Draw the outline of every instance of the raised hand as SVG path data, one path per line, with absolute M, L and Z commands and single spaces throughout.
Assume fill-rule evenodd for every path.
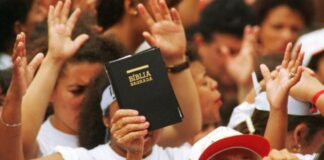
M 138 7 L 139 12 L 148 26 L 149 28 L 149 32 L 145 31 L 143 35 L 148 43 L 152 46 L 160 48 L 162 54 L 164 58 L 166 63 L 172 65 L 181 63 L 185 60 L 186 40 L 183 26 L 181 21 L 180 16 L 176 9 L 172 8 L 170 12 L 167 6 L 165 0 L 160 0 L 159 2 L 156 0 L 149 0 L 149 4 L 153 14 L 152 16 L 149 14 L 143 4 L 139 4 Z
M 38 54 L 32 61 L 28 66 L 27 63 L 26 56 L 25 37 L 25 33 L 21 33 L 17 35 L 16 41 L 14 45 L 12 59 L 13 63 L 13 67 L 12 76 L 10 84 L 4 103 L 2 111 L 0 111 L 0 141 L 4 144 L 8 144 L 0 147 L 0 159 L 23 159 L 22 143 L 21 134 L 21 107 L 22 99 L 30 82 L 32 78 L 31 76 L 40 64 L 43 58 L 43 54 Z
M 33 78 L 36 71 L 40 65 L 44 57 L 45 56 L 41 53 L 38 53 L 27 66 L 26 47 L 26 36 L 24 32 L 18 34 L 15 42 L 13 50 L 12 59 L 13 63 L 18 63 L 22 71 L 23 78 L 24 84 L 22 84 L 25 91 L 27 88 L 27 87 L 31 82 Z M 15 61 L 20 61 L 19 63 Z
M 74 40 L 70 39 L 77 20 L 80 15 L 80 9 L 75 10 L 70 17 L 68 17 L 71 5 L 71 0 L 66 0 L 64 5 L 60 0 L 55 7 L 51 6 L 50 7 L 48 15 L 48 22 L 49 46 L 48 55 L 56 60 L 63 61 L 73 56 L 83 43 L 88 39 L 88 35 L 84 34 L 80 35 Z
M 112 147 L 114 148 L 116 147 L 121 148 L 129 154 L 139 154 L 142 156 L 144 148 L 144 136 L 149 133 L 148 132 L 149 123 L 145 120 L 145 117 L 141 116 L 139 116 L 137 111 L 133 110 L 125 109 L 121 109 L 117 111 L 116 111 L 111 121 L 112 127 L 111 126 L 112 143 Z
M 235 55 L 235 54 L 228 52 L 230 51 L 226 48 L 221 49 L 221 50 L 225 57 L 225 65 L 226 69 L 229 74 L 237 84 L 244 85 L 245 85 L 252 81 L 250 80 L 250 76 L 254 69 L 255 61 L 255 56 L 257 53 L 258 48 L 257 47 L 257 39 L 259 31 L 259 27 L 255 26 L 256 27 L 246 26 L 244 31 L 244 35 L 243 39 L 242 46 L 239 53 Z
M 263 64 L 260 66 L 261 72 L 265 80 L 267 96 L 271 107 L 278 109 L 282 108 L 287 106 L 287 102 L 288 96 L 290 89 L 291 88 L 300 80 L 302 73 L 303 70 L 301 66 L 303 59 L 304 54 L 300 52 L 301 46 L 301 45 L 298 46 L 293 58 L 291 58 L 292 54 L 292 43 L 289 43 L 286 49 L 284 58 L 281 65 L 278 69 L 278 73 L 273 77 L 270 72 L 268 68 Z

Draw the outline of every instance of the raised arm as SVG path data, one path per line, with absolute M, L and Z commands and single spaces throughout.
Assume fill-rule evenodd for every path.
M 309 71 L 305 70 L 305 72 L 303 72 L 301 79 L 291 90 L 291 92 L 290 92 L 292 96 L 299 100 L 309 102 L 313 104 L 316 108 L 316 110 L 317 108 L 324 117 L 324 92 L 323 94 L 324 89 L 324 85 L 313 75 L 312 71 Z
M 238 88 L 238 100 L 240 103 L 244 101 L 245 97 L 247 96 L 249 92 L 252 87 L 252 83 L 251 74 L 253 72 L 255 65 L 255 56 L 257 55 L 258 45 L 257 39 L 259 31 L 259 27 L 255 26 L 254 27 L 247 25 L 244 30 L 244 35 L 241 49 L 240 49 L 239 53 L 235 54 L 236 53 L 230 53 L 230 52 L 227 48 L 223 48 L 222 51 L 225 56 L 225 67 L 227 71 L 231 77 L 235 82 Z
M 23 158 L 21 127 L 21 106 L 22 98 L 25 93 L 27 87 L 32 78 L 32 76 L 40 64 L 43 58 L 43 54 L 37 54 L 34 58 L 29 65 L 27 65 L 25 44 L 25 34 L 20 32 L 17 36 L 14 46 L 12 58 L 13 64 L 13 69 L 11 82 L 5 100 L 3 108 L 0 112 L 0 139 L 1 143 L 0 148 L 0 159 L 9 159 L 22 160 Z
M 149 27 L 150 31 L 148 32 L 144 32 L 143 35 L 148 43 L 152 46 L 160 48 L 162 55 L 167 66 L 175 66 L 184 63 L 186 60 L 185 54 L 186 44 L 184 29 L 178 12 L 174 9 L 169 10 L 164 0 L 158 2 L 154 0 L 149 1 L 153 15 L 151 16 L 142 4 L 137 5 L 139 12 Z M 176 96 L 184 115 L 183 123 L 181 123 L 164 128 L 162 132 L 161 137 L 158 144 L 165 146 L 177 146 L 187 141 L 199 132 L 201 129 L 202 122 L 200 106 L 198 96 L 190 70 L 187 68 L 177 73 L 169 73 L 169 78 Z
M 86 35 L 80 35 L 74 40 L 71 39 L 73 29 L 80 14 L 80 9 L 76 9 L 69 18 L 68 16 L 71 4 L 71 0 L 66 0 L 63 4 L 60 0 L 55 7 L 51 6 L 48 15 L 48 27 L 49 41 L 48 52 L 34 79 L 30 85 L 22 102 L 22 123 L 23 145 L 24 153 L 26 158 L 32 158 L 38 155 L 38 146 L 36 140 L 36 138 L 44 118 L 47 107 L 53 90 L 61 69 L 67 59 L 73 56 L 82 44 L 87 40 L 88 36 Z
M 272 149 L 281 149 L 285 148 L 287 130 L 288 119 L 287 110 L 288 97 L 290 89 L 299 81 L 302 73 L 302 69 L 300 65 L 302 64 L 303 56 L 304 54 L 299 52 L 301 47 L 300 45 L 297 50 L 294 58 L 291 58 L 292 48 L 292 43 L 288 43 L 286 50 L 285 55 L 280 68 L 277 74 L 273 77 L 270 72 L 268 68 L 264 65 L 260 65 L 261 72 L 264 78 L 266 87 L 267 98 L 269 102 L 270 106 L 270 111 L 266 129 L 265 132 L 265 138 L 269 140 Z

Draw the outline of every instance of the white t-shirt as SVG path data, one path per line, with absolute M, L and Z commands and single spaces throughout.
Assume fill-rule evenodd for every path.
M 55 148 L 55 152 L 57 152 L 61 154 L 64 160 L 105 160 L 109 159 L 116 160 L 124 160 L 125 158 L 119 155 L 111 148 L 109 144 L 103 144 L 91 150 L 87 150 L 84 148 L 78 148 L 74 149 L 72 148 L 59 146 Z M 163 148 L 156 145 L 152 148 L 152 153 L 143 160 L 184 160 L 188 159 L 188 155 L 190 150 L 190 147 L 185 145 L 178 148 Z
M 72 135 L 64 133 L 53 126 L 48 118 L 42 125 L 39 132 L 37 137 L 37 141 L 39 146 L 39 155 L 41 156 L 45 156 L 50 154 L 54 152 L 54 148 L 59 145 L 61 146 L 65 146 L 74 148 L 78 147 L 78 138 L 76 135 Z

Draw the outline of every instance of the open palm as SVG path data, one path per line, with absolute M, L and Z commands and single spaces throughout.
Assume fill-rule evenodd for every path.
M 186 48 L 186 40 L 184 31 L 182 23 L 180 17 L 178 13 L 175 9 L 171 9 L 171 14 L 164 0 L 160 0 L 160 4 L 155 0 L 150 0 L 150 6 L 153 12 L 153 19 L 147 11 L 145 7 L 141 4 L 138 5 L 138 9 L 140 13 L 144 20 L 147 24 L 149 26 L 150 32 L 144 32 L 143 35 L 148 43 L 152 46 L 160 48 L 161 52 L 163 56 L 166 60 L 170 60 L 178 58 L 184 56 Z
M 272 77 L 270 72 L 268 68 L 263 64 L 260 66 L 261 71 L 266 83 L 266 89 L 268 100 L 271 106 L 276 108 L 280 108 L 283 107 L 282 104 L 286 104 L 290 88 L 294 86 L 300 79 L 301 78 L 302 70 L 301 66 L 304 54 L 300 52 L 300 50 L 301 46 L 298 47 L 295 57 L 291 59 L 292 48 L 292 44 L 290 42 L 287 46 L 285 54 L 284 59 L 275 77 Z
M 256 27 L 246 26 L 244 32 L 244 36 L 242 44 L 240 51 L 237 55 L 233 55 L 231 52 L 230 54 L 228 48 L 224 51 L 222 50 L 225 56 L 226 66 L 225 66 L 227 71 L 232 78 L 234 80 L 239 84 L 245 84 L 249 82 L 251 73 L 252 73 L 254 69 L 255 59 L 254 60 L 257 50 L 257 36 L 260 28 Z
M 69 18 L 68 19 L 68 15 L 70 10 L 71 2 L 71 0 L 67 0 L 64 4 L 60 1 L 58 3 L 55 7 L 55 9 L 52 5 L 49 10 L 48 16 L 49 38 L 49 55 L 56 59 L 63 60 L 67 59 L 73 56 L 80 47 L 88 38 L 88 36 L 84 34 L 80 35 L 74 40 L 71 39 L 72 32 L 74 28 L 78 18 L 80 14 L 80 10 L 79 9 L 75 10 Z

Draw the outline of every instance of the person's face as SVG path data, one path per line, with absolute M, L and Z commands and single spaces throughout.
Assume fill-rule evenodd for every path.
M 319 151 L 320 148 L 323 143 L 324 145 L 324 129 L 319 130 L 317 133 L 316 132 L 313 136 L 311 141 L 309 142 L 305 142 L 308 144 L 304 146 L 302 146 L 301 151 L 302 154 L 313 154 L 315 152 Z
M 263 21 L 260 26 L 260 39 L 266 53 L 284 53 L 287 43 L 296 41 L 299 35 L 304 29 L 304 22 L 300 14 L 296 11 L 284 5 L 280 5 L 270 10 L 268 14 Z
M 193 78 L 199 95 L 200 104 L 202 112 L 203 122 L 204 123 L 209 123 L 220 122 L 221 120 L 220 114 L 219 111 L 220 107 L 222 106 L 221 95 L 217 88 L 218 86 L 217 82 L 213 79 L 208 76 L 204 67 L 199 61 L 195 61 L 190 64 L 190 67 Z
M 216 33 L 210 42 L 204 42 L 200 45 L 198 45 L 198 53 L 202 59 L 203 65 L 206 67 L 207 73 L 213 77 L 225 76 L 226 74 L 224 67 L 225 65 L 224 56 L 221 51 L 221 47 L 227 47 L 233 54 L 238 53 L 241 47 L 241 39 L 233 35 L 227 34 L 222 34 Z
M 318 70 L 316 72 L 317 77 L 324 85 L 324 56 L 322 56 L 318 63 Z
M 233 148 L 235 149 L 230 149 L 214 156 L 209 160 L 261 160 L 261 157 L 250 151 L 246 149 L 240 148 Z
M 58 80 L 52 96 L 52 102 L 54 110 L 53 125 L 64 132 L 72 134 L 77 134 L 79 118 L 80 106 L 84 96 L 86 88 L 88 87 L 90 83 L 102 70 L 102 65 L 98 63 L 91 63 L 83 62 L 81 63 L 76 63 L 68 64 L 63 72 L 61 76 Z

